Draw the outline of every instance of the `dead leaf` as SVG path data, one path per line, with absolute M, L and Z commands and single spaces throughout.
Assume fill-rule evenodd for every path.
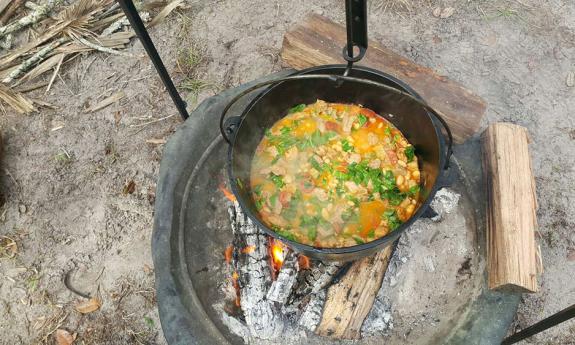
M 134 181 L 133 180 L 129 180 L 125 185 L 123 189 L 123 194 L 125 195 L 129 194 L 133 194 L 135 190 L 136 185 Z
M 572 87 L 575 86 L 575 72 L 572 71 L 568 73 L 566 79 L 566 84 L 568 87 Z
M 18 252 L 18 247 L 16 241 L 8 237 L 4 236 L 0 236 L 0 258 L 5 257 L 10 258 L 14 258 Z
M 54 336 L 57 345 L 72 345 L 75 340 L 77 336 L 77 333 L 71 334 L 66 330 L 64 329 L 57 329 L 54 334 Z
M 160 11 L 156 17 L 154 17 L 148 26 L 148 28 L 152 27 L 158 24 L 164 20 L 173 10 L 182 5 L 183 5 L 184 0 L 175 0 L 170 3 Z
M 80 303 L 76 305 L 75 309 L 79 312 L 83 314 L 85 314 L 93 312 L 97 310 L 101 307 L 101 303 L 100 299 L 96 298 L 92 298 L 88 300 Z
M 432 13 L 435 18 L 436 16 L 438 19 L 441 15 L 441 9 L 442 8 L 438 7 L 434 9 Z
M 453 7 L 446 7 L 441 11 L 440 18 L 445 19 L 450 17 L 454 14 L 455 10 Z
M 124 92 L 123 91 L 119 91 L 106 98 L 95 105 L 85 110 L 86 113 L 93 112 L 100 110 L 120 100 L 126 96 Z

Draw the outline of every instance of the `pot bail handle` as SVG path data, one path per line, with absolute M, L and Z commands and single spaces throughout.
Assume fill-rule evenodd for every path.
M 362 59 L 366 52 L 368 46 L 367 27 L 367 0 L 346 0 L 345 4 L 346 12 L 347 43 L 343 50 L 343 58 L 348 62 L 349 68 L 355 62 L 357 62 Z M 354 47 L 360 48 L 358 54 L 354 57 Z

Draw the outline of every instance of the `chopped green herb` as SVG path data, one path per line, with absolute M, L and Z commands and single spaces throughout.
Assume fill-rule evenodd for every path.
M 256 208 L 258 211 L 262 209 L 263 208 L 264 200 L 265 199 L 257 199 L 256 201 L 255 199 L 255 204 Z
M 402 223 L 399 219 L 395 210 L 388 210 L 384 212 L 384 216 L 387 220 L 390 231 L 392 231 L 399 227 Z
M 273 207 L 275 207 L 278 197 L 278 196 L 279 195 L 275 194 L 273 195 L 269 198 L 270 204 Z
M 347 139 L 344 139 L 340 142 L 342 143 L 342 147 L 343 151 L 348 152 L 350 152 L 354 150 L 353 146 L 351 145 Z
M 345 181 L 349 179 L 349 175 L 343 172 L 337 170 L 335 171 L 334 172 L 334 177 L 339 180 L 341 181 Z
M 357 236 L 353 236 L 353 238 L 356 242 L 358 244 L 363 244 L 366 242 L 363 239 Z
M 309 160 L 310 163 L 313 168 L 319 172 L 323 171 L 322 170 L 322 166 L 314 159 L 316 158 L 311 157 Z
M 413 196 L 417 194 L 420 190 L 420 186 L 419 185 L 416 185 L 412 186 L 409 190 L 407 194 L 411 196 Z
M 286 185 L 285 184 L 281 175 L 275 175 L 274 173 L 270 173 L 270 178 L 277 188 L 281 188 Z
M 401 136 L 400 135 L 396 133 L 393 138 L 393 142 L 396 143 L 400 141 L 401 140 Z
M 271 131 L 270 129 L 266 129 L 265 132 L 265 136 L 269 138 L 273 136 Z
M 391 205 L 396 206 L 400 204 L 405 198 L 405 194 L 401 193 L 397 187 L 393 187 L 395 188 L 382 192 L 384 193 L 380 193 L 382 199 L 387 199 Z
M 414 161 L 413 160 L 415 156 L 415 148 L 412 146 L 407 146 L 404 152 L 407 158 L 408 162 Z
M 361 128 L 368 120 L 368 119 L 364 114 L 360 114 L 358 117 L 358 123 Z
M 313 227 L 308 229 L 307 236 L 310 239 L 308 240 L 314 241 L 317 237 L 317 228 Z
M 288 113 L 290 114 L 300 112 L 304 110 L 306 106 L 305 104 L 300 104 L 295 106 L 290 109 L 289 109 Z
M 261 185 L 256 185 L 253 190 L 254 192 L 257 196 L 261 196 L 263 185 L 259 184 Z
M 317 227 L 317 224 L 318 226 L 320 220 L 319 217 L 315 216 L 311 216 L 303 215 L 301 218 L 300 226 L 303 227 L 307 228 L 308 227 Z
M 372 229 L 368 232 L 367 237 L 370 238 L 374 238 L 375 236 L 375 229 Z
M 392 127 L 388 126 L 384 129 L 384 134 L 388 136 L 391 136 L 391 128 Z
M 281 228 L 275 227 L 272 229 L 281 236 L 289 240 L 296 242 L 297 240 L 294 234 L 289 231 L 280 229 Z
M 280 133 L 283 135 L 286 135 L 290 133 L 292 130 L 292 128 L 290 127 L 283 127 L 280 129 Z

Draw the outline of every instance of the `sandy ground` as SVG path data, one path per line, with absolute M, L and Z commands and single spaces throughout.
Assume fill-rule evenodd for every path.
M 52 90 L 46 96 L 41 89 L 32 95 L 55 105 L 55 109 L 44 108 L 31 116 L 20 116 L 11 111 L 0 117 L 0 125 L 5 138 L 5 153 L 0 174 L 1 189 L 5 202 L 0 208 L 0 236 L 7 236 L 19 245 L 15 258 L 0 257 L 0 344 L 52 343 L 51 333 L 57 326 L 79 333 L 78 344 L 165 344 L 155 307 L 153 269 L 150 248 L 154 194 L 162 146 L 145 141 L 166 138 L 181 124 L 176 112 L 138 42 L 130 48 L 134 58 L 93 54 L 79 57 L 64 67 Z M 575 3 L 568 0 L 473 0 L 414 2 L 408 10 L 397 4 L 411 2 L 394 0 L 395 7 L 382 8 L 383 0 L 373 0 L 370 15 L 370 36 L 410 58 L 460 82 L 486 99 L 489 104 L 484 126 L 493 121 L 510 121 L 528 127 L 533 141 L 531 146 L 537 183 L 541 247 L 545 269 L 539 294 L 524 296 L 515 327 L 526 326 L 575 302 L 575 222 L 568 215 L 574 213 L 575 143 L 575 88 L 566 84 L 567 73 L 575 70 Z M 153 30 L 151 34 L 175 79 L 204 86 L 198 101 L 223 89 L 281 69 L 278 53 L 284 31 L 308 12 L 317 12 L 343 23 L 343 0 L 294 1 L 237 0 L 233 1 L 197 1 Z M 100 311 L 82 316 L 73 307 L 81 298 L 64 287 L 63 278 L 70 271 L 70 285 L 83 292 L 100 295 L 104 304 Z M 573 321 L 528 341 L 535 344 L 575 344 L 575 326 Z M 177 56 L 188 46 L 204 53 L 200 63 L 195 68 L 177 67 Z M 122 89 L 127 95 L 121 102 L 89 114 L 83 109 Z M 455 8 L 454 15 L 443 20 L 431 15 L 436 6 Z M 194 92 L 185 92 L 192 103 Z M 133 181 L 135 189 L 126 188 Z

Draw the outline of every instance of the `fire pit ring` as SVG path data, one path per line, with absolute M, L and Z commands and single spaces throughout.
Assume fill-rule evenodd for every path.
M 188 258 L 195 258 L 201 255 L 201 248 L 192 245 L 193 238 L 187 238 L 184 223 L 186 209 L 195 205 L 188 205 L 187 197 L 198 190 L 185 190 L 190 180 L 200 169 L 214 169 L 206 152 L 216 151 L 225 155 L 225 144 L 218 131 L 217 116 L 229 100 L 244 89 L 263 80 L 259 80 L 224 92 L 203 102 L 170 139 L 165 147 L 158 179 L 152 252 L 155 266 L 157 297 L 161 322 L 166 340 L 170 345 L 189 344 L 210 344 L 243 343 L 239 339 L 227 336 L 207 309 L 202 294 L 203 289 L 210 288 L 207 281 L 203 287 L 191 279 L 195 273 L 187 263 Z M 470 300 L 458 323 L 453 326 L 453 331 L 443 343 L 450 344 L 499 344 L 514 316 L 520 298 L 518 294 L 490 292 L 484 285 L 474 299 Z M 484 233 L 483 214 L 483 193 L 478 141 L 473 139 L 464 145 L 456 146 L 454 151 L 468 186 L 469 193 L 478 209 L 476 218 L 479 237 Z M 294 72 L 283 71 L 265 78 L 278 78 Z M 241 109 L 250 101 L 249 97 L 236 106 Z M 210 217 L 212 210 L 204 209 L 205 216 Z M 213 267 L 207 267 L 209 275 L 214 273 Z M 484 239 L 480 239 L 478 243 L 484 243 Z M 212 181 L 216 186 L 218 181 Z

